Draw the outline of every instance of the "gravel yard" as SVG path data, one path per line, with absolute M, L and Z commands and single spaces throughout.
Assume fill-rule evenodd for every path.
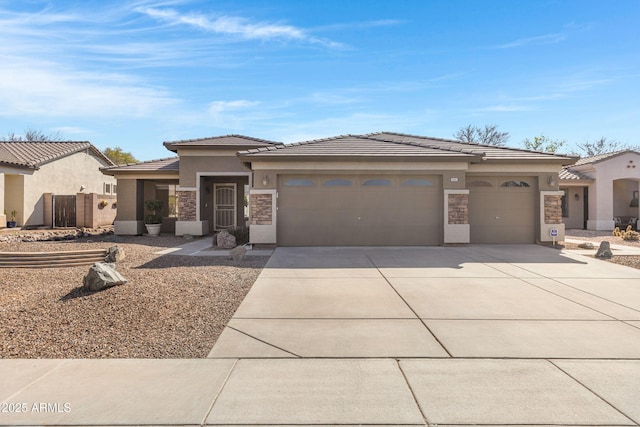
M 596 248 L 597 248 L 601 241 L 607 241 L 612 244 L 630 246 L 640 248 L 640 241 L 626 241 L 621 237 L 613 236 L 611 231 L 602 231 L 582 230 L 570 229 L 566 231 L 566 238 L 570 238 L 579 240 L 592 242 Z M 618 256 L 615 255 L 607 261 L 638 269 L 640 269 L 640 256 L 628 256 L 630 255 Z M 572 244 L 565 244 L 565 247 L 576 249 L 578 245 Z
M 125 249 L 126 259 L 118 264 L 117 270 L 130 281 L 125 285 L 94 293 L 86 293 L 81 289 L 83 277 L 90 267 L 28 269 L 18 268 L 0 268 L 0 358 L 202 358 L 207 356 L 214 343 L 265 265 L 269 257 L 249 257 L 239 263 L 222 257 L 160 256 L 153 252 L 185 243 L 184 239 L 177 237 L 127 237 L 103 236 L 58 242 L 40 242 L 0 243 L 0 251 L 57 251 L 83 249 L 105 249 L 116 244 Z

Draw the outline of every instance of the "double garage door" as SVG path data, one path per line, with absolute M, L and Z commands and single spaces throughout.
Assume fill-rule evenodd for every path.
M 278 185 L 277 239 L 280 246 L 369 246 L 438 245 L 443 244 L 443 193 L 441 176 L 434 175 L 280 175 Z M 467 176 L 466 183 L 470 193 L 469 198 L 470 243 L 493 244 L 536 243 L 537 181 L 532 177 Z
M 280 246 L 318 246 L 347 245 L 356 246 L 379 245 L 383 246 L 406 245 L 442 245 L 443 203 L 441 178 L 437 176 L 377 175 L 280 175 L 278 185 L 277 241 Z

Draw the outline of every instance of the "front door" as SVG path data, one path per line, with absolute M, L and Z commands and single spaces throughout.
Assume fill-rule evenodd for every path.
M 236 226 L 237 210 L 236 198 L 237 184 L 231 183 L 233 184 L 214 184 L 214 231 L 235 228 Z

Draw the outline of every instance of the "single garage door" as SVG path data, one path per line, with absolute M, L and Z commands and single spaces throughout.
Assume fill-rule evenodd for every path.
M 529 243 L 535 243 L 536 217 L 537 178 L 531 177 L 485 177 L 473 176 L 467 178 L 467 187 L 470 191 L 469 202 L 470 234 L 471 243 L 496 243 L 500 244 Z
M 277 234 L 278 244 L 282 246 L 356 246 L 441 245 L 443 200 L 440 176 L 338 175 L 280 175 L 278 185 L 278 199 Z

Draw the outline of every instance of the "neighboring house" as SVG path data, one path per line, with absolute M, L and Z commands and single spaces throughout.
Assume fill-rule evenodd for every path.
M 350 135 L 291 144 L 284 144 L 236 135 L 163 143 L 168 149 L 178 154 L 178 158 L 105 168 L 103 173 L 117 177 L 120 200 L 116 228 L 117 234 L 143 234 L 143 201 L 152 198 L 163 198 L 171 208 L 165 215 L 175 215 L 175 235 L 202 235 L 224 229 L 250 225 L 250 243 L 289 246 L 312 245 L 435 245 L 465 243 L 530 243 L 552 240 L 552 230 L 560 241 L 565 234 L 562 222 L 558 173 L 563 166 L 573 164 L 576 158 L 545 153 L 394 133 L 376 133 L 364 135 Z
M 102 195 L 115 202 L 116 182 L 112 177 L 104 176 L 99 169 L 114 164 L 99 150 L 88 142 L 76 142 L 72 141 L 54 142 L 0 141 L 0 212 L 4 221 L 15 209 L 17 226 L 54 225 L 54 197 L 60 197 L 58 207 L 62 206 L 62 196 L 76 197 L 80 193 L 83 197 L 92 193 L 97 196 Z M 73 209 L 80 217 L 78 223 L 85 223 L 85 207 L 83 202 L 78 210 L 74 204 Z M 99 216 L 115 216 L 115 205 L 112 213 L 106 211 Z M 104 199 L 87 201 L 88 205 L 100 203 Z M 1 220 L 2 226 L 7 225 Z M 112 203 L 108 203 L 111 210 Z
M 560 190 L 564 193 L 562 201 L 563 213 L 563 218 L 566 228 L 597 230 L 611 230 L 616 226 L 626 227 L 629 223 L 636 228 L 636 221 L 640 216 L 638 205 L 638 196 L 640 177 L 640 153 L 630 150 L 625 150 L 616 152 L 580 159 L 573 165 L 563 168 L 560 174 Z

